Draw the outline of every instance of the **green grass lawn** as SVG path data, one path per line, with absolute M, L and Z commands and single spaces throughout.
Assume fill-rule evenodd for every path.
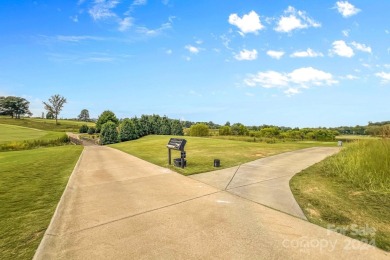
M 185 136 L 187 143 L 185 149 L 187 153 L 187 167 L 183 169 L 168 165 L 168 151 L 166 145 L 172 136 L 147 136 L 137 140 L 110 145 L 110 146 L 160 166 L 168 167 L 185 175 L 187 175 L 215 170 L 213 166 L 214 159 L 221 159 L 221 167 L 217 169 L 227 168 L 268 156 L 284 152 L 316 146 L 337 146 L 336 142 L 327 143 L 311 142 L 283 142 L 273 144 L 226 140 L 207 138 L 191 137 Z M 172 158 L 176 158 L 180 157 L 180 152 L 172 150 Z
M 28 118 L 14 119 L 7 117 L 2 116 L 0 119 L 0 124 L 16 125 L 31 128 L 43 130 L 47 131 L 68 132 L 78 132 L 81 125 L 85 124 L 89 126 L 94 127 L 95 123 L 91 122 L 87 122 L 68 120 L 58 120 L 58 125 L 55 124 L 55 120 L 53 119 Z
M 83 148 L 80 146 L 62 146 L 58 147 L 44 148 L 24 151 L 4 152 L 0 154 L 0 199 L 1 203 L 0 212 L 1 219 L 0 224 L 0 251 L 1 259 L 31 259 L 37 248 L 49 223 L 65 187 L 69 177 L 78 159 Z
M 339 153 L 309 168 L 294 176 L 290 182 L 290 186 L 295 197 L 309 221 L 327 228 L 335 229 L 346 235 L 377 246 L 389 252 L 390 250 L 390 140 L 366 140 L 350 144 Z
M 55 139 L 62 136 L 64 134 L 63 133 L 39 130 L 30 128 L 11 125 L 0 124 L 0 144 L 6 143 L 9 142 L 16 142 L 20 141 L 37 139 L 38 140 L 48 140 Z

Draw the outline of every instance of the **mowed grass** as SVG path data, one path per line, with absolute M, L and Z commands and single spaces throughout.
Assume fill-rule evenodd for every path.
M 349 145 L 339 153 L 303 171 L 292 178 L 290 186 L 294 195 L 309 221 L 327 228 L 335 229 L 346 235 L 377 246 L 390 252 L 390 140 L 362 140 Z
M 62 133 L 56 132 L 52 132 L 29 128 L 12 125 L 10 125 L 0 124 L 0 144 L 3 144 L 9 142 L 15 142 L 27 140 L 48 140 L 55 139 L 60 137 L 64 134 Z
M 13 119 L 8 117 L 0 117 L 0 124 L 16 125 L 31 128 L 43 130 L 47 131 L 68 132 L 78 132 L 81 125 L 85 124 L 89 126 L 94 127 L 96 123 L 90 122 L 86 122 L 70 120 L 58 120 L 58 125 L 55 124 L 55 120 L 53 119 L 28 118 L 17 119 Z
M 185 148 L 187 155 L 187 167 L 183 169 L 168 165 L 168 150 L 166 146 L 169 140 L 173 136 L 147 136 L 137 140 L 110 145 L 112 147 L 133 155 L 137 157 L 163 167 L 167 167 L 182 174 L 187 175 L 211 171 L 213 170 L 227 168 L 275 154 L 300 149 L 317 146 L 336 146 L 336 142 L 330 143 L 302 142 L 293 142 L 277 143 L 273 144 L 226 140 L 183 136 L 175 138 L 183 138 L 187 140 L 187 144 Z M 214 159 L 220 159 L 221 163 L 221 168 L 214 168 Z M 180 152 L 172 149 L 172 158 L 180 158 Z
M 69 177 L 80 155 L 83 148 L 80 146 L 61 146 L 59 147 L 43 148 L 24 151 L 6 152 L 0 153 L 0 199 L 1 203 L 0 212 L 1 219 L 0 224 L 0 259 L 31 259 L 35 252 L 49 223 L 65 187 Z

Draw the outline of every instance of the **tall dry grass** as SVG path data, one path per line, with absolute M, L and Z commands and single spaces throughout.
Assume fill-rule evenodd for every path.
M 348 182 L 359 188 L 365 190 L 389 193 L 390 191 L 390 140 L 386 139 L 382 139 L 380 140 L 359 140 L 347 146 L 339 153 L 325 161 L 324 166 L 324 174 L 328 176 L 336 176 L 344 181 Z

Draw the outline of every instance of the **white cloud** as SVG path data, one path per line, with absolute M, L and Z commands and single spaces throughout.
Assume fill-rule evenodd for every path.
M 349 30 L 343 30 L 342 33 L 345 37 L 349 37 Z
M 112 17 L 117 17 L 117 15 L 111 10 L 114 9 L 119 3 L 119 1 L 115 0 L 95 0 L 93 5 L 88 11 L 94 20 L 106 19 Z
M 334 80 L 332 75 L 323 71 L 315 69 L 311 67 L 305 67 L 307 68 L 303 68 L 297 69 L 288 74 L 291 83 L 292 82 L 298 84 L 304 87 L 308 87 L 311 85 L 321 86 L 322 85 L 331 85 L 336 83 L 338 82 Z
M 167 51 L 166 49 L 166 54 L 170 55 L 174 52 L 170 49 L 168 49 Z
M 321 26 L 321 24 L 308 17 L 304 11 L 296 10 L 294 7 L 290 6 L 284 11 L 284 16 L 282 16 L 279 20 L 275 29 L 276 31 L 281 32 L 288 33 L 294 30 L 307 28 L 312 27 L 316 28 Z
M 256 60 L 258 55 L 258 54 L 256 49 L 250 50 L 245 49 L 241 51 L 240 52 L 240 53 L 236 55 L 235 54 L 235 59 L 240 60 Z
M 284 73 L 273 71 L 260 72 L 254 75 L 249 75 L 244 81 L 245 84 L 251 87 L 259 86 L 265 88 L 279 88 L 284 90 L 284 93 L 290 96 L 301 92 L 302 89 L 309 88 L 313 86 L 322 86 L 327 85 L 329 86 L 338 83 L 331 74 L 311 67 L 305 67 L 303 68 L 296 69 L 289 73 Z
M 380 78 L 382 79 L 382 83 L 385 84 L 390 82 L 390 73 L 382 72 L 378 73 L 375 74 L 375 75 Z
M 346 79 L 353 80 L 359 79 L 359 77 L 349 74 L 345 76 Z
M 131 17 L 127 17 L 122 20 L 120 20 L 119 25 L 119 31 L 125 31 L 132 26 L 133 22 L 132 24 L 132 19 Z
M 343 40 L 337 40 L 339 41 L 335 41 L 331 44 L 333 45 L 333 50 L 332 48 L 331 53 L 333 53 L 337 55 L 342 57 L 346 57 L 350 58 L 350 57 L 354 56 L 354 52 L 352 48 L 347 45 Z
M 371 53 L 372 51 L 371 47 L 367 46 L 364 44 L 359 43 L 355 42 L 353 42 L 350 44 L 356 48 L 354 49 L 356 49 L 363 52 Z
M 357 8 L 353 5 L 351 4 L 347 1 L 339 1 L 337 2 L 336 3 L 336 7 L 339 13 L 345 18 L 352 16 L 356 14 L 361 11 L 361 10 Z
M 200 52 L 200 48 L 198 48 L 194 46 L 190 45 L 186 45 L 185 48 L 186 49 L 193 54 L 196 54 Z
M 249 97 L 254 97 L 255 95 L 253 93 L 247 92 L 244 94 Z
M 242 19 L 236 14 L 231 14 L 229 17 L 228 22 L 233 25 L 237 26 L 240 30 L 241 35 L 248 33 L 252 33 L 257 34 L 259 30 L 263 29 L 264 27 L 261 23 L 259 15 L 254 11 L 252 11 L 247 14 L 243 15 Z
M 316 52 L 309 48 L 305 51 L 297 51 L 290 55 L 290 57 L 296 57 L 300 58 L 307 57 L 323 57 L 324 55 L 320 52 Z
M 268 71 L 264 72 L 260 72 L 255 75 L 252 75 L 248 78 L 244 80 L 245 84 L 252 87 L 259 85 L 262 87 L 267 88 L 279 87 L 288 86 L 289 79 L 285 74 L 274 71 Z
M 276 59 L 280 59 L 285 53 L 282 51 L 278 51 L 270 50 L 266 52 L 267 55 L 271 57 Z

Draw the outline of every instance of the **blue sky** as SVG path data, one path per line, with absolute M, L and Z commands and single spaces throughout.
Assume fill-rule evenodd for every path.
M 30 107 L 36 117 L 44 111 L 42 102 L 54 94 L 64 95 L 68 101 L 60 116 L 74 119 L 85 107 L 94 118 L 106 109 L 112 110 L 121 118 L 153 113 L 190 121 L 239 122 L 249 125 L 269 124 L 304 127 L 352 125 L 364 125 L 371 121 L 382 121 L 390 119 L 390 17 L 390 0 L 315 1 L 301 0 L 292 1 L 250 0 L 246 1 L 228 0 L 136 0 L 20 1 L 0 1 L 0 95 L 23 96 L 31 102 Z

